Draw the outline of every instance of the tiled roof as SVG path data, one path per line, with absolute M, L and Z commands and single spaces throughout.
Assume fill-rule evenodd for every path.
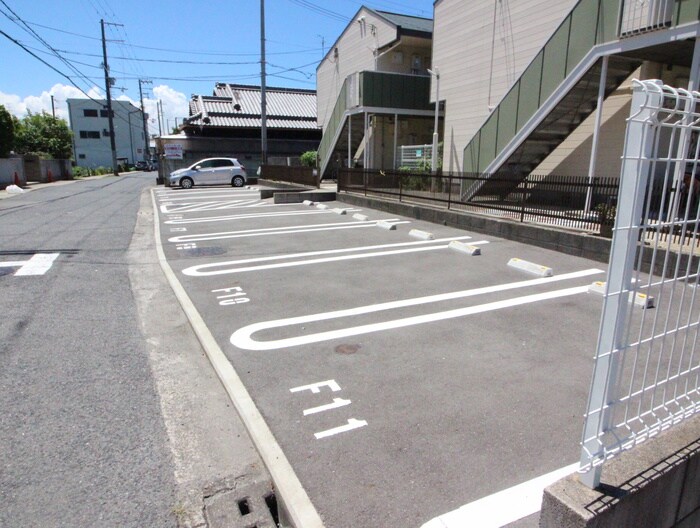
M 194 95 L 190 101 L 190 115 L 188 125 L 216 127 L 261 128 L 261 88 L 256 86 L 236 85 L 217 82 L 213 96 Z M 316 91 L 310 90 L 266 88 L 267 128 L 310 129 L 318 129 L 316 110 Z
M 381 11 L 374 11 L 378 14 L 388 20 L 395 25 L 401 27 L 402 29 L 429 33 L 433 33 L 433 20 L 431 19 L 406 15 Z

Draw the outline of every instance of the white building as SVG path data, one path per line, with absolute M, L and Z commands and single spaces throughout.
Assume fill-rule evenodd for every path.
M 69 121 L 73 132 L 74 152 L 77 165 L 81 167 L 94 168 L 101 166 L 111 167 L 112 163 L 111 145 L 110 141 L 107 106 L 106 100 L 77 99 L 68 99 Z M 144 155 L 145 143 L 143 117 L 141 110 L 127 101 L 113 100 L 112 104 L 115 141 L 118 162 L 132 164 L 137 161 L 145 159 Z

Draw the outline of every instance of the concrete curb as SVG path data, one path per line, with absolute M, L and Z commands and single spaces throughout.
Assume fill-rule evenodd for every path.
M 323 528 L 323 522 L 282 450 L 237 373 L 221 349 L 165 258 L 161 240 L 159 218 L 155 195 L 152 190 L 152 197 L 154 212 L 154 227 L 158 259 L 166 277 L 214 369 L 230 397 L 272 478 L 280 500 L 280 513 L 286 513 L 289 521 L 295 528 Z

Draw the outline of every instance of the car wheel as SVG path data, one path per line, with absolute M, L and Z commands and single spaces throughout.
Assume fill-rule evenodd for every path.
M 232 186 L 235 187 L 241 187 L 244 185 L 245 181 L 243 177 L 239 176 L 235 176 L 232 180 Z
M 190 178 L 186 177 L 181 179 L 180 184 L 181 188 L 186 189 L 191 189 L 193 186 L 193 180 Z

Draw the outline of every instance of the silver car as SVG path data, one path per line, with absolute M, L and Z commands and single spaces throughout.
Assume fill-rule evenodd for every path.
M 247 175 L 244 166 L 240 164 L 238 160 L 234 158 L 209 158 L 198 161 L 187 168 L 177 170 L 171 173 L 169 177 L 171 186 L 179 186 L 186 189 L 192 188 L 195 185 L 210 185 L 229 184 L 235 187 L 243 187 L 247 182 Z

